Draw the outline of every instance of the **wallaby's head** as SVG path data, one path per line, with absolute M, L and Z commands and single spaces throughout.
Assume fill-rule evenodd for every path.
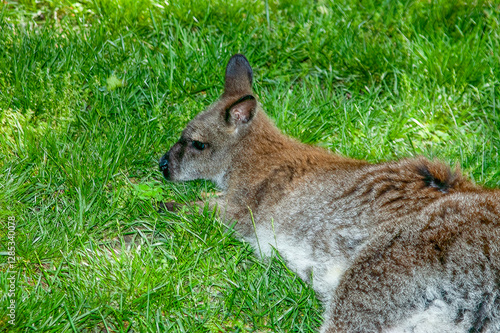
M 225 187 L 226 177 L 234 156 L 242 148 L 240 143 L 248 134 L 251 129 L 252 123 L 258 111 L 257 102 L 252 92 L 252 81 L 253 73 L 248 61 L 243 55 L 237 54 L 230 59 L 226 68 L 225 79 L 225 89 L 223 95 L 214 104 L 191 120 L 182 133 L 181 137 L 159 161 L 160 169 L 167 180 L 180 181 L 199 179 L 206 179 L 214 181 L 221 187 Z

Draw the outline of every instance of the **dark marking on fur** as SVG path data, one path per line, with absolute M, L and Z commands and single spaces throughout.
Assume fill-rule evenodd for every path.
M 452 187 L 456 177 L 448 167 L 445 175 L 439 175 L 435 172 L 432 172 L 428 165 L 422 163 L 422 164 L 416 166 L 418 174 L 422 177 L 424 182 L 427 187 L 431 187 L 437 189 L 443 193 L 447 193 Z
M 381 187 L 377 193 L 377 196 L 382 196 L 392 191 L 394 191 L 398 189 L 395 185 L 391 184 L 389 184 Z
M 292 182 L 295 176 L 294 168 L 289 165 L 283 165 L 272 170 L 268 176 L 263 180 L 259 184 L 255 192 L 255 200 L 256 208 L 262 201 L 265 198 L 272 192 L 275 197 L 275 199 L 279 199 L 288 184 Z M 280 180 L 277 183 L 276 180 Z
M 431 244 L 433 245 L 433 249 L 437 252 L 437 257 L 441 265 L 444 266 L 446 263 L 445 257 L 446 253 L 446 248 L 442 245 L 444 244 L 440 244 L 435 240 L 431 240 Z
M 488 261 L 489 262 L 491 263 L 491 259 L 490 255 L 491 249 L 490 251 L 490 246 L 484 236 L 483 238 L 483 253 Z
M 487 308 L 487 304 L 491 297 L 491 294 L 487 293 L 485 293 L 482 298 L 483 300 L 479 305 L 475 313 L 474 314 L 474 319 L 473 326 L 469 329 L 469 333 L 479 333 L 484 331 L 487 327 L 487 325 L 490 320 L 487 316 L 488 312 Z
M 465 310 L 466 309 L 460 308 L 457 313 L 455 320 L 454 319 L 455 324 L 459 324 L 460 323 L 464 320 L 465 316 Z
M 340 197 L 339 195 L 339 199 L 344 199 L 349 197 L 355 194 L 359 189 L 359 185 L 357 183 L 356 185 L 351 187 L 344 192 Z M 335 197 L 333 201 L 338 200 Z
M 391 199 L 385 202 L 380 206 L 383 207 L 384 207 L 392 205 L 398 202 L 405 201 L 403 200 L 408 200 L 408 198 L 406 198 L 403 196 L 398 196 L 396 197 Z

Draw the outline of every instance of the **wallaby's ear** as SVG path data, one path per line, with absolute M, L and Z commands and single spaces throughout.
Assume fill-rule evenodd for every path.
M 237 126 L 248 123 L 254 116 L 257 108 L 257 102 L 254 96 L 250 95 L 245 95 L 229 106 L 226 110 L 225 119 L 227 124 L 233 126 Z
M 235 54 L 230 59 L 226 68 L 225 79 L 225 88 L 224 95 L 229 96 L 237 96 L 252 95 L 252 85 L 253 73 L 250 65 L 246 57 L 240 54 Z

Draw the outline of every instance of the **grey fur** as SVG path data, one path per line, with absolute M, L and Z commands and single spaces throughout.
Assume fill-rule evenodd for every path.
M 218 207 L 225 220 L 237 220 L 236 228 L 240 235 L 254 246 L 258 254 L 269 255 L 275 247 L 299 276 L 310 283 L 327 305 L 322 332 L 500 332 L 500 195 L 498 190 L 489 190 L 476 186 L 440 163 L 418 158 L 380 164 L 372 164 L 331 154 L 325 150 L 302 144 L 280 133 L 251 96 L 252 72 L 247 60 L 240 54 L 230 60 L 226 73 L 225 92 L 220 99 L 190 122 L 178 142 L 162 158 L 160 165 L 168 180 L 181 181 L 202 178 L 214 181 L 224 192 L 223 196 L 211 201 L 211 205 Z M 194 141 L 203 142 L 205 149 L 195 149 Z

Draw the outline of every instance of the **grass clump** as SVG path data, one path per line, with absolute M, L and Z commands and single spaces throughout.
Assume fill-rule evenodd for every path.
M 4 2 L 0 10 L 0 236 L 3 246 L 9 217 L 16 216 L 16 325 L 8 324 L 8 279 L 11 275 L 5 248 L 0 248 L 0 328 L 13 332 L 42 331 L 179 331 L 196 332 L 243 331 L 316 331 L 320 324 L 322 308 L 311 289 L 287 270 L 279 256 L 266 261 L 256 260 L 248 246 L 234 239 L 208 211 L 201 215 L 187 209 L 179 214 L 157 213 L 159 201 L 196 201 L 202 192 L 213 191 L 213 185 L 202 181 L 179 184 L 165 183 L 157 169 L 158 158 L 176 141 L 185 123 L 222 93 L 224 68 L 230 56 L 238 51 L 248 57 L 255 71 L 255 89 L 264 108 L 283 131 L 303 141 L 327 147 L 333 151 L 374 162 L 421 154 L 459 165 L 469 177 L 486 186 L 500 186 L 499 147 L 500 7 L 496 1 L 307 1 L 162 1 L 103 0 L 70 2 L 45 0 L 37 1 Z

